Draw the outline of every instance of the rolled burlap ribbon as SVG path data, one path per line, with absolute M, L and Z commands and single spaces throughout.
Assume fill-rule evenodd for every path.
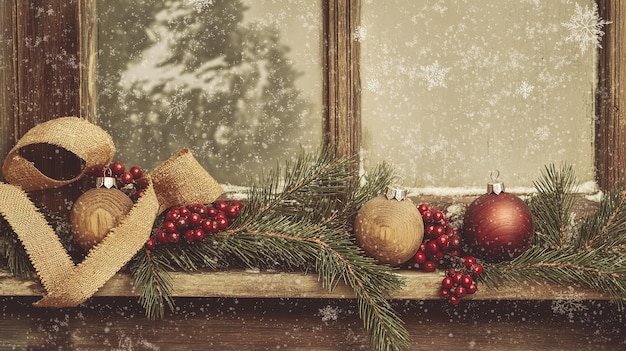
M 11 151 L 3 164 L 3 173 L 10 184 L 0 183 L 0 211 L 22 243 L 47 293 L 36 305 L 44 307 L 69 307 L 76 306 L 88 299 L 131 259 L 143 246 L 150 235 L 157 214 L 170 206 L 212 202 L 222 194 L 222 188 L 199 164 L 186 148 L 167 160 L 143 179 L 147 185 L 144 193 L 127 215 L 123 217 L 119 225 L 111 230 L 103 240 L 93 248 L 82 262 L 75 265 L 52 228 L 28 197 L 26 191 L 60 187 L 79 179 L 90 170 L 110 164 L 115 149 L 110 136 L 100 128 L 82 119 L 74 117 L 65 117 L 43 123 L 27 132 Z M 19 154 L 20 147 L 37 143 L 47 143 L 64 148 L 84 160 L 85 166 L 79 175 L 69 181 L 52 179 L 42 173 Z
M 11 184 L 20 186 L 25 191 L 29 191 L 56 188 L 72 183 L 79 179 L 85 174 L 90 172 L 101 166 L 109 164 L 112 160 L 115 151 L 115 147 L 111 136 L 101 128 L 81 118 L 75 117 L 63 117 L 42 123 L 29 130 L 8 153 L 3 164 L 2 171 L 6 181 Z M 72 153 L 84 161 L 85 166 L 76 177 L 66 180 L 57 180 L 44 175 L 34 164 L 20 154 L 20 150 L 29 145 L 42 143 L 48 144 L 63 148 Z

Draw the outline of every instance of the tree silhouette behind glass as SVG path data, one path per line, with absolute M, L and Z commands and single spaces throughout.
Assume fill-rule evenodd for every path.
M 194 6 L 190 1 L 137 1 L 113 0 L 99 6 L 99 123 L 113 135 L 118 149 L 116 157 L 130 164 L 137 164 L 150 169 L 183 147 L 189 147 L 198 159 L 219 182 L 243 185 L 248 177 L 258 174 L 260 170 L 294 155 L 300 145 L 319 144 L 313 137 L 318 122 L 310 116 L 310 103 L 293 84 L 300 75 L 287 56 L 290 48 L 280 43 L 280 32 L 275 28 L 253 22 L 243 23 L 245 7 L 241 1 L 213 1 L 203 6 Z

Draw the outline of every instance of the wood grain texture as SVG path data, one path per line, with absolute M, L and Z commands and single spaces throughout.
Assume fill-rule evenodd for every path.
M 599 16 L 605 20 L 612 22 L 603 28 L 605 32 L 599 52 L 598 67 L 598 81 L 596 105 L 596 110 L 598 117 L 596 124 L 596 157 L 597 178 L 602 190 L 615 189 L 626 180 L 626 118 L 622 105 L 626 104 L 626 92 L 621 83 L 626 82 L 626 70 L 624 66 L 626 62 L 626 1 L 598 0 Z
M 335 147 L 338 156 L 358 156 L 361 140 L 360 103 L 360 71 L 359 67 L 360 55 L 360 46 L 358 41 L 354 39 L 354 34 L 360 23 L 360 0 L 324 0 L 323 4 L 324 10 L 324 45 L 325 51 L 323 55 L 324 73 L 323 83 L 324 87 L 323 101 L 325 113 L 324 120 L 324 140 L 325 144 Z
M 339 284 L 333 292 L 323 289 L 316 274 L 239 271 L 226 271 L 224 272 L 201 272 L 193 273 L 171 272 L 174 289 L 173 295 L 179 297 L 214 297 L 237 298 L 307 298 L 354 299 L 353 290 L 343 284 Z M 497 289 L 488 288 L 479 284 L 479 290 L 475 295 L 466 297 L 470 300 L 546 300 L 563 299 L 569 291 L 569 287 L 552 284 L 522 283 L 524 284 L 504 286 Z M 405 279 L 405 286 L 392 294 L 391 298 L 406 300 L 439 300 L 439 289 L 444 273 L 439 271 L 429 273 L 409 270 L 402 270 L 397 273 Z M 26 280 L 15 278 L 5 271 L 0 271 L 0 296 L 41 296 L 44 292 L 36 280 Z M 95 296 L 120 297 L 137 295 L 133 288 L 132 278 L 128 274 L 119 273 L 106 283 L 104 287 L 97 292 Z M 609 297 L 594 291 L 577 287 L 578 298 L 592 300 L 608 300 Z

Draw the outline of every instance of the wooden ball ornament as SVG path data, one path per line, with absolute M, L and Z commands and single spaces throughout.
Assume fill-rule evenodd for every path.
M 130 211 L 133 206 L 132 200 L 123 192 L 115 188 L 115 177 L 97 177 L 97 188 L 88 190 L 77 199 L 72 208 L 70 214 L 70 222 L 72 237 L 81 247 L 87 251 L 102 241 L 107 234 L 120 223 L 121 219 Z
M 394 267 L 403 264 L 413 257 L 418 250 L 422 242 L 424 234 L 424 226 L 422 218 L 417 208 L 410 199 L 406 198 L 406 191 L 398 189 L 389 188 L 386 194 L 378 196 L 365 203 L 356 216 L 354 226 L 355 235 L 357 244 L 370 256 L 374 258 L 379 264 L 386 264 Z
M 531 211 L 525 202 L 515 195 L 504 192 L 504 185 L 500 183 L 489 183 L 487 193 L 482 195 L 471 203 L 465 212 L 462 230 L 462 239 L 469 253 L 488 262 L 501 262 L 511 260 L 525 252 L 530 246 L 534 236 L 535 228 Z

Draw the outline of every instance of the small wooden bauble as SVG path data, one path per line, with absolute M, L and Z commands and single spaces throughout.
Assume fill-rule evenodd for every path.
M 355 235 L 357 244 L 369 255 L 373 257 L 379 264 L 387 264 L 394 267 L 403 264 L 413 257 L 418 250 L 422 242 L 424 233 L 424 226 L 422 218 L 417 208 L 410 199 L 390 199 L 383 194 L 367 202 L 359 211 L 356 217 L 354 225 Z
M 70 223 L 73 239 L 84 249 L 88 251 L 94 246 L 101 242 L 110 230 L 116 227 L 133 206 L 133 202 L 126 194 L 119 190 L 114 188 L 109 189 L 102 187 L 103 188 L 90 189 L 79 197 L 74 204 L 70 213 Z

